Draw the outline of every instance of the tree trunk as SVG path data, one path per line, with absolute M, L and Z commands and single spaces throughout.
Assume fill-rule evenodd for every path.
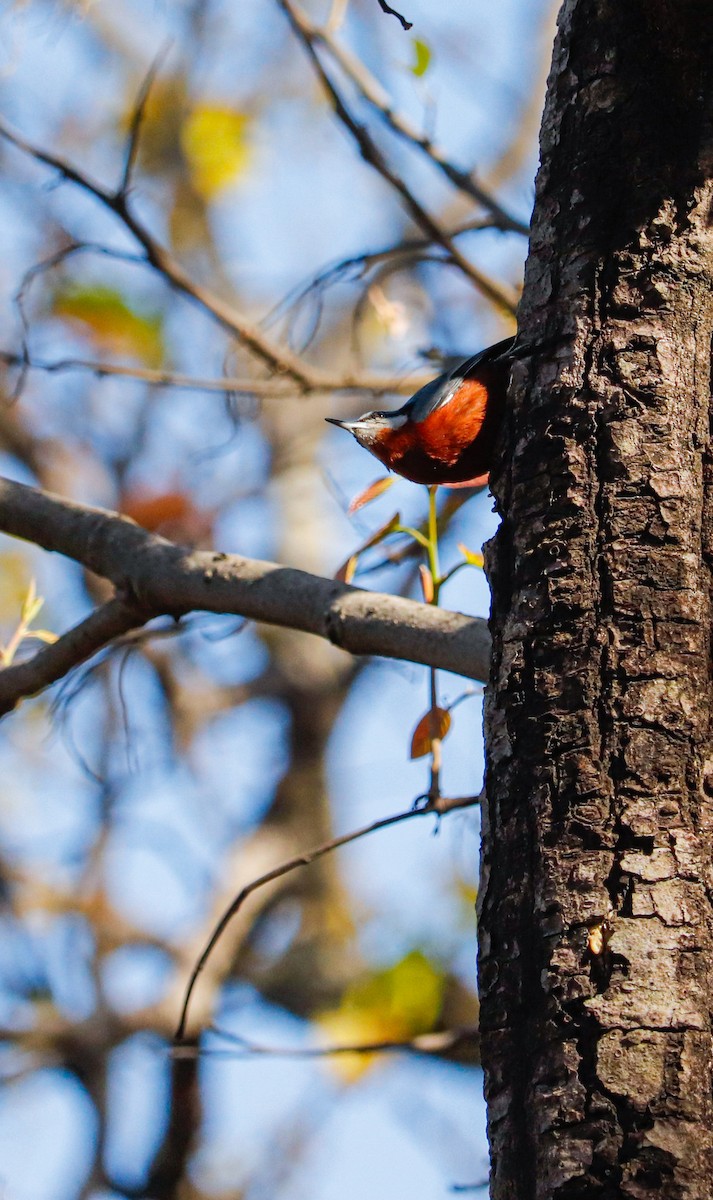
M 713 1195 L 712 1008 L 713 994 L 711 663 L 712 484 L 710 438 L 712 297 L 713 7 L 708 0 L 564 0 L 541 134 L 542 159 L 521 319 L 524 340 L 561 339 L 515 369 L 502 464 L 493 483 L 503 520 L 488 556 L 493 596 L 493 664 L 486 720 L 488 759 L 480 911 L 482 1038 L 491 1143 L 493 1200 L 668 1197 L 707 1200 Z

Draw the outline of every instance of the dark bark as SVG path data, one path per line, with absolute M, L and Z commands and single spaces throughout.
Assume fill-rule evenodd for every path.
M 524 338 L 561 337 L 558 352 L 516 366 L 501 467 L 494 484 L 504 522 L 488 554 L 493 596 L 493 662 L 487 718 L 489 757 L 480 908 L 481 1012 L 494 1200 L 663 1197 L 708 1200 L 713 1193 L 711 844 L 713 840 L 713 757 L 711 743 L 711 501 L 710 433 L 713 240 L 711 226 L 713 9 L 707 2 L 565 0 L 542 129 L 542 160 L 521 319 Z

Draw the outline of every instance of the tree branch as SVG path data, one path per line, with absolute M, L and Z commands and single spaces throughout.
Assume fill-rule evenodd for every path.
M 189 1006 L 197 982 L 213 950 L 226 928 L 253 892 L 301 867 L 309 865 L 335 850 L 371 834 L 418 817 L 432 815 L 438 818 L 450 812 L 478 805 L 482 798 L 478 796 L 451 798 L 437 796 L 427 797 L 425 803 L 417 803 L 405 811 L 377 820 L 341 836 L 336 837 L 309 851 L 296 855 L 254 879 L 240 890 L 217 921 L 202 952 L 194 965 L 184 994 L 183 1003 L 174 1041 L 180 1044 L 185 1035 Z
M 294 396 L 297 389 L 296 382 L 283 376 L 269 379 L 253 379 L 246 377 L 203 378 L 166 370 L 73 357 L 53 360 L 36 358 L 29 354 L 0 349 L 0 361 L 11 367 L 44 372 L 49 374 L 76 371 L 84 371 L 99 377 L 118 377 L 142 381 L 151 386 L 192 390 L 209 393 L 226 392 L 272 398 Z M 310 393 L 363 392 L 380 395 L 385 394 L 410 395 L 433 379 L 433 371 L 425 375 L 421 373 L 400 378 L 390 375 L 369 372 L 331 376 L 325 375 L 320 383 L 310 387 Z
M 10 711 L 23 699 L 36 694 L 60 679 L 114 639 L 144 623 L 147 618 L 137 607 L 116 597 L 95 611 L 87 618 L 52 644 L 45 646 L 28 660 L 0 670 L 0 716 Z
M 489 213 L 494 226 L 504 231 L 516 233 L 525 237 L 529 236 L 529 226 L 511 215 L 500 204 L 477 180 L 473 174 L 454 165 L 428 135 L 424 134 L 405 116 L 395 110 L 388 94 L 362 61 L 336 39 L 329 29 L 316 26 L 301 12 L 293 8 L 293 17 L 305 37 L 324 46 L 362 96 L 379 114 L 392 131 L 426 155 L 437 169 L 460 191 L 470 196 Z
M 224 1047 L 200 1046 L 187 1042 L 171 1046 L 171 1057 L 176 1059 L 210 1057 L 227 1058 L 268 1057 L 298 1059 L 322 1059 L 352 1054 L 367 1055 L 390 1053 L 406 1053 L 453 1058 L 463 1047 L 470 1049 L 472 1054 L 476 1054 L 479 1043 L 479 1031 L 477 1026 L 443 1030 L 420 1034 L 406 1040 L 378 1040 L 366 1043 L 342 1044 L 327 1046 L 273 1046 L 257 1043 L 217 1026 L 210 1026 L 208 1033 L 232 1044 L 232 1050 Z
M 517 307 L 517 297 L 512 290 L 490 278 L 463 255 L 447 232 L 415 196 L 402 177 L 396 174 L 365 127 L 353 116 L 317 53 L 312 36 L 299 20 L 299 15 L 290 0 L 277 0 L 296 35 L 303 45 L 331 101 L 335 114 L 353 138 L 364 161 L 373 167 L 404 201 L 407 211 L 427 236 L 446 250 L 449 260 L 462 271 L 475 287 L 501 310 L 514 315 Z
M 98 508 L 90 508 L 10 480 L 0 480 L 0 530 L 67 556 L 116 584 L 125 614 L 119 633 L 158 615 L 180 616 L 196 610 L 235 615 L 315 634 L 353 654 L 374 655 L 410 660 L 480 680 L 488 677 L 489 639 L 486 621 L 397 596 L 372 592 L 277 564 L 211 551 L 192 551 L 146 531 L 126 517 Z M 86 631 L 73 631 L 76 640 L 53 647 L 58 655 L 85 644 Z M 37 689 L 30 675 L 31 692 L 8 690 L 4 703 L 10 707 Z M 55 660 L 43 649 L 35 671 L 48 670 L 54 681 Z M 91 626 L 92 651 L 99 648 L 100 623 Z M 130 622 L 129 609 L 137 618 Z
M 0 119 L 0 135 L 24 153 L 58 172 L 60 176 L 93 196 L 116 216 L 144 250 L 147 264 L 153 267 L 172 288 L 194 302 L 211 316 L 225 331 L 234 336 L 274 371 L 287 375 L 306 390 L 319 386 L 323 379 L 322 372 L 285 348 L 276 346 L 255 326 L 251 324 L 232 306 L 191 278 L 165 247 L 154 237 L 130 209 L 126 193 L 120 188 L 116 191 L 110 190 L 61 157 L 31 143 Z
M 380 7 L 383 12 L 388 15 L 393 15 L 400 23 L 405 32 L 412 28 L 413 23 L 408 21 L 403 15 L 389 5 L 386 0 L 377 0 Z

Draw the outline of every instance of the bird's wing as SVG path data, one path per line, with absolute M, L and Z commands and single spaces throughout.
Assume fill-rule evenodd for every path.
M 494 362 L 506 356 L 515 344 L 515 337 L 510 337 L 483 350 L 462 362 L 450 371 L 441 375 L 419 390 L 407 403 L 402 411 L 407 411 L 411 420 L 417 422 L 425 420 L 430 414 L 450 401 L 464 379 L 470 377 L 479 366 Z

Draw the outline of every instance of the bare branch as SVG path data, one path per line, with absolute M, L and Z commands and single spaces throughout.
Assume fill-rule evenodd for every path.
M 144 623 L 147 618 L 135 606 L 120 599 L 113 599 L 92 613 L 89 617 L 53 643 L 45 646 L 28 660 L 0 670 L 0 715 L 10 712 L 22 699 L 35 695 L 66 675 L 71 670 L 86 660 L 114 639 Z
M 211 1026 L 207 1032 L 233 1044 L 233 1049 L 194 1045 L 189 1042 L 173 1046 L 170 1053 L 173 1058 L 191 1058 L 214 1057 L 222 1058 L 267 1057 L 298 1059 L 320 1059 L 350 1054 L 365 1055 L 384 1053 L 409 1053 L 421 1055 L 451 1056 L 463 1047 L 477 1049 L 479 1041 L 479 1032 L 477 1027 L 437 1031 L 421 1034 L 406 1040 L 383 1040 L 367 1043 L 345 1044 L 329 1046 L 287 1047 L 262 1045 L 216 1026 Z
M 159 52 L 152 63 L 140 87 L 130 125 L 127 144 L 124 169 L 118 191 L 122 195 L 126 195 L 130 187 L 132 175 L 138 153 L 140 133 L 145 116 L 149 95 L 157 74 L 173 43 L 169 41 Z
M 126 517 L 97 508 L 91 508 L 9 480 L 0 480 L 0 530 L 71 558 L 114 583 L 121 595 L 147 619 L 160 615 L 180 616 L 193 611 L 228 613 L 317 635 L 353 654 L 392 657 L 441 668 L 479 681 L 487 677 L 490 641 L 485 620 L 429 606 L 403 597 L 365 591 L 336 581 L 272 563 L 209 551 L 192 551 L 144 530 Z M 25 694 L 21 692 L 8 699 L 10 708 Z
M 285 348 L 275 345 L 257 327 L 250 323 L 234 308 L 204 286 L 193 280 L 169 252 L 148 230 L 129 208 L 128 198 L 121 190 L 111 191 L 66 160 L 35 145 L 11 129 L 4 121 L 0 120 L 0 135 L 24 153 L 58 172 L 62 177 L 91 195 L 117 216 L 127 230 L 144 249 L 147 264 L 153 267 L 172 288 L 202 308 L 227 332 L 236 338 L 274 371 L 288 376 L 306 390 L 322 385 L 324 377 L 322 373 Z
M 230 393 L 273 398 L 294 396 L 296 389 L 295 381 L 286 378 L 252 379 L 244 377 L 202 378 L 162 369 L 149 368 L 73 357 L 54 360 L 45 360 L 21 353 L 0 349 L 0 362 L 26 370 L 38 370 L 49 374 L 76 371 L 86 371 L 98 377 L 118 377 L 137 380 L 155 387 L 185 389 L 213 393 Z M 342 392 L 367 392 L 381 395 L 389 393 L 409 395 L 431 380 L 433 373 L 398 378 L 394 376 L 364 372 L 324 378 L 319 384 L 310 388 L 311 394 Z
M 404 30 L 407 31 L 412 28 L 413 23 L 406 20 L 404 16 L 389 5 L 386 0 L 377 0 L 378 3 L 381 9 L 385 14 L 392 15 L 397 18 Z
M 397 814 L 377 820 L 349 833 L 333 839 L 312 850 L 293 857 L 253 880 L 241 890 L 226 909 L 216 924 L 202 952 L 193 967 L 185 993 L 181 1013 L 174 1039 L 179 1044 L 184 1037 L 190 1002 L 195 986 L 213 949 L 228 925 L 252 893 L 269 883 L 299 868 L 310 864 L 339 848 L 373 833 L 417 817 L 432 815 L 439 817 L 457 809 L 472 807 L 480 803 L 480 795 L 460 798 L 430 797 L 425 804 L 417 805 Z
M 529 233 L 529 226 L 513 216 L 480 184 L 473 174 L 454 165 L 428 135 L 423 133 L 404 115 L 396 111 L 387 93 L 361 60 L 335 38 L 329 29 L 316 26 L 302 13 L 294 10 L 294 17 L 305 36 L 314 42 L 324 46 L 362 96 L 380 115 L 392 131 L 423 152 L 458 190 L 470 196 L 490 214 L 495 227 L 527 237 Z
M 336 115 L 348 131 L 356 143 L 362 158 L 378 172 L 403 200 L 408 211 L 427 236 L 446 250 L 450 261 L 460 269 L 476 288 L 500 309 L 514 315 L 517 307 L 518 297 L 512 290 L 498 283 L 476 267 L 463 255 L 449 235 L 419 201 L 405 182 L 388 163 L 366 128 L 353 116 L 315 49 L 314 40 L 301 24 L 291 0 L 278 0 L 296 35 L 302 43 L 331 101 Z

